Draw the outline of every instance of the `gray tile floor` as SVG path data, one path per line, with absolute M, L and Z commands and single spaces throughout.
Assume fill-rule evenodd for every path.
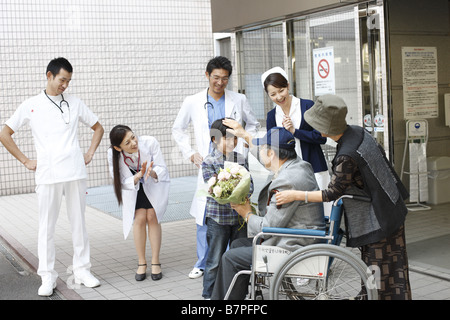
M 194 219 L 187 215 L 192 194 L 188 196 L 185 187 L 173 190 L 168 211 L 172 211 L 175 216 L 162 223 L 163 237 L 161 252 L 161 258 L 163 277 L 160 281 L 147 280 L 140 282 L 133 280 L 137 262 L 132 233 L 127 240 L 123 240 L 121 219 L 111 214 L 100 210 L 91 203 L 86 209 L 86 223 L 90 238 L 92 271 L 101 281 L 102 285 L 98 288 L 90 289 L 73 284 L 70 270 L 72 258 L 72 245 L 69 223 L 67 219 L 65 204 L 63 203 L 55 234 L 56 250 L 56 269 L 60 277 L 56 293 L 61 299 L 76 299 L 109 300 L 113 299 L 190 300 L 201 300 L 202 278 L 192 280 L 187 276 L 196 260 L 196 229 Z M 450 229 L 450 204 L 433 206 L 432 210 L 409 213 L 406 222 L 406 230 L 407 244 L 415 245 L 414 250 L 408 251 L 410 258 L 410 274 L 414 300 L 450 300 L 450 261 L 440 257 L 439 263 L 433 261 L 433 257 L 438 258 L 438 254 L 433 255 L 433 249 L 437 252 L 447 252 Z M 17 195 L 0 197 L 0 234 L 35 270 L 37 266 L 37 200 L 35 194 Z M 172 179 L 172 185 L 195 185 L 195 177 Z M 100 197 L 93 188 L 88 190 L 88 196 Z M 440 237 L 444 242 L 426 242 Z M 151 252 L 148 244 L 147 253 L 149 259 Z M 254 184 L 260 185 L 262 178 Z

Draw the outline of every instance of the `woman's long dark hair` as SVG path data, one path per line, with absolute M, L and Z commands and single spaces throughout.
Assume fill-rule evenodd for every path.
M 122 203 L 122 199 L 120 173 L 119 167 L 120 152 L 113 147 L 119 147 L 128 132 L 132 131 L 128 126 L 122 125 L 116 125 L 110 132 L 110 138 L 111 146 L 113 157 L 112 156 L 113 164 L 113 172 L 114 180 L 113 178 L 114 186 L 114 191 L 118 201 L 119 205 Z

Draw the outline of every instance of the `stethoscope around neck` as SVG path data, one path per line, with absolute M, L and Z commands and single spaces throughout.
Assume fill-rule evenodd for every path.
M 210 102 L 209 101 L 209 96 L 208 94 L 209 90 L 209 86 L 206 92 L 206 101 L 204 105 L 204 108 L 207 112 L 209 107 L 211 107 L 213 111 L 214 109 L 214 105 Z M 236 119 L 236 111 L 234 111 L 234 117 L 230 116 L 231 119 Z M 211 124 L 208 116 L 207 114 L 208 120 L 208 124 L 210 128 L 211 126 Z
M 209 93 L 208 95 L 209 90 L 209 86 L 206 92 L 206 101 L 204 105 L 204 109 L 207 110 L 207 108 L 211 107 L 214 111 L 214 105 L 210 102 L 209 101 L 209 97 L 208 99 Z
M 204 109 L 205 109 L 207 113 L 208 123 L 210 129 L 212 124 L 209 117 L 209 108 L 211 108 L 214 112 L 214 105 L 210 102 L 208 97 L 209 87 L 208 88 L 206 92 L 206 101 L 204 105 Z
M 69 103 L 65 100 L 61 92 L 61 96 L 62 100 L 59 103 L 59 105 L 49 97 L 45 89 L 44 92 L 48 99 L 60 110 L 63 121 L 67 124 L 71 123 L 70 122 L 70 107 Z M 66 106 L 67 108 L 68 118 L 67 122 L 64 116 L 64 112 L 63 107 Z
M 135 164 L 134 160 L 130 157 L 125 154 L 123 150 L 122 152 L 124 164 L 128 166 L 129 169 L 135 173 L 138 173 L 136 172 L 140 171 L 140 153 L 138 150 L 138 153 L 137 164 Z M 131 166 L 136 165 L 136 169 L 135 169 Z

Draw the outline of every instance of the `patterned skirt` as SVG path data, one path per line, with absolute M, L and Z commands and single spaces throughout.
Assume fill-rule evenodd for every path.
M 404 226 L 401 226 L 394 234 L 378 242 L 366 245 L 361 248 L 361 255 L 362 259 L 368 266 L 372 266 L 378 289 L 378 296 L 379 300 L 408 300 L 412 299 L 409 278 L 409 270 L 405 239 Z

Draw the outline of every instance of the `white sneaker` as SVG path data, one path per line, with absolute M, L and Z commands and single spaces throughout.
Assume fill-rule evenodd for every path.
M 189 278 L 194 279 L 198 278 L 202 276 L 203 276 L 204 271 L 201 269 L 197 268 L 193 268 L 193 269 L 189 274 Z
M 74 280 L 76 284 L 82 284 L 86 286 L 86 287 L 93 288 L 99 286 L 100 286 L 100 281 L 96 278 L 89 272 L 88 271 L 84 271 L 73 275 L 75 276 L 74 277 Z
M 41 296 L 51 296 L 53 293 L 53 291 L 56 287 L 56 282 L 48 281 L 46 281 L 42 283 L 38 290 L 38 295 Z

